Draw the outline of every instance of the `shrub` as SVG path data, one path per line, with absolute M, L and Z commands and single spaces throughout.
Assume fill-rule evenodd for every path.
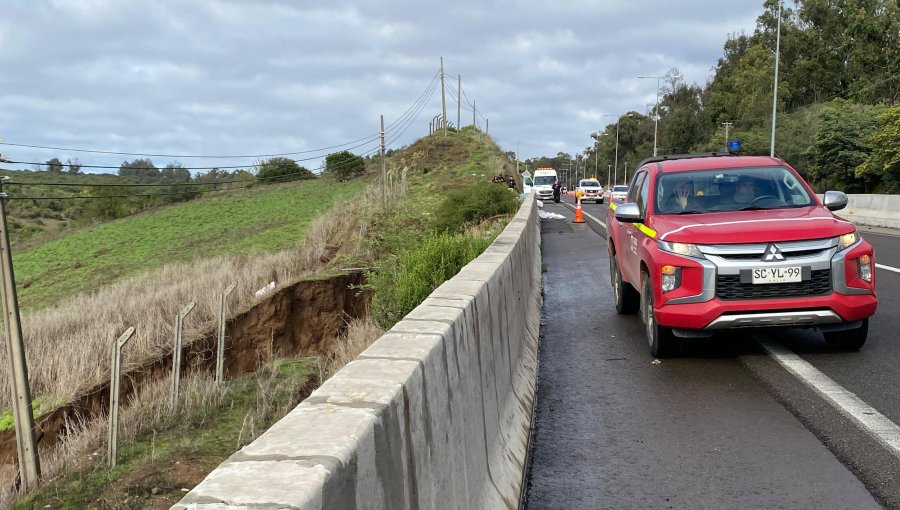
M 361 157 L 353 154 L 346 150 L 340 152 L 329 154 L 325 159 L 325 173 L 339 180 L 347 180 L 365 173 L 365 160 Z
M 297 164 L 297 162 L 291 159 L 283 157 L 274 157 L 257 164 L 257 178 L 263 182 L 285 182 L 290 180 L 309 179 L 315 178 L 315 175 L 308 169 Z
M 459 232 L 465 225 L 476 223 L 495 216 L 515 213 L 520 205 L 517 194 L 512 192 L 504 185 L 482 182 L 449 192 L 444 200 L 436 210 L 432 226 L 433 230 L 437 232 Z
M 403 252 L 393 260 L 389 260 L 379 269 L 369 275 L 368 281 L 374 292 L 370 309 L 375 320 L 381 328 L 388 329 L 424 300 L 432 291 L 445 281 L 455 275 L 465 265 L 476 257 L 490 245 L 492 239 L 461 234 L 433 233 L 425 237 L 421 244 Z

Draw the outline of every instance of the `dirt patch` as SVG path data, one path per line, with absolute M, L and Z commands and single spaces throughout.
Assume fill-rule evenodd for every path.
M 365 317 L 371 292 L 359 288 L 365 280 L 361 273 L 349 273 L 323 279 L 305 280 L 278 290 L 253 308 L 235 316 L 226 325 L 225 373 L 227 378 L 255 371 L 258 367 L 278 357 L 309 356 L 324 354 L 330 350 L 332 342 L 340 336 L 350 319 Z M 106 413 L 109 405 L 109 382 L 91 389 L 69 406 L 61 407 L 35 421 L 39 448 L 43 450 L 56 444 L 65 433 L 67 424 Z M 182 375 L 203 371 L 214 371 L 217 334 L 213 329 L 185 346 L 182 352 Z M 148 382 L 171 377 L 172 358 L 169 354 L 122 374 L 121 397 L 124 403 L 137 388 Z M 0 475 L 17 471 L 8 467 L 15 466 L 17 455 L 15 430 L 0 431 Z M 0 483 L 11 484 L 9 476 L 2 476 Z

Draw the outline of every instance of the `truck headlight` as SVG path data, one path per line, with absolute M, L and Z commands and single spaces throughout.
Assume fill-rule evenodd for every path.
M 859 241 L 860 237 L 857 231 L 853 231 L 853 232 L 839 236 L 838 239 L 838 251 L 843 250 L 853 245 Z
M 679 255 L 700 258 L 706 258 L 695 244 L 659 241 L 658 244 L 661 250 Z

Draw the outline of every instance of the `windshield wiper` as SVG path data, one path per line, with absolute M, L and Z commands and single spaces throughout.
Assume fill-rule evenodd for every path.
M 703 213 L 703 211 L 695 210 L 686 210 L 682 211 L 666 213 L 667 214 L 679 215 L 690 214 L 699 214 Z

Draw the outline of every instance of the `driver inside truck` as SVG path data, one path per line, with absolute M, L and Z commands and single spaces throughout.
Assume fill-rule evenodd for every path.
M 754 178 L 747 176 L 741 176 L 737 181 L 734 194 L 734 202 L 740 204 L 747 204 L 753 201 L 756 197 Z

